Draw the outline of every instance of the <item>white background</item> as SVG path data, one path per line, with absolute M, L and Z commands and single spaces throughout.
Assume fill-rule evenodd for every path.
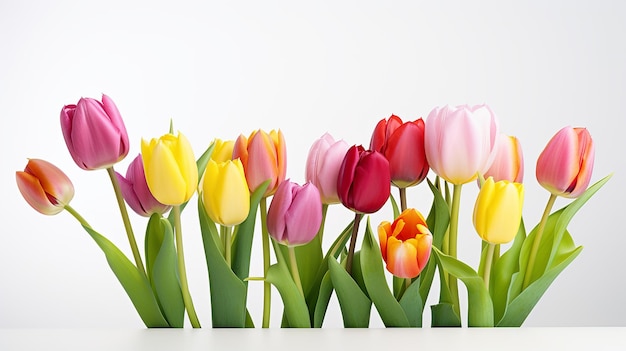
M 549 194 L 535 182 L 534 167 L 538 154 L 552 135 L 564 125 L 588 127 L 597 146 L 593 182 L 614 171 L 614 178 L 581 210 L 569 227 L 576 243 L 585 247 L 580 256 L 559 276 L 527 320 L 525 326 L 626 326 L 624 255 L 626 240 L 622 227 L 625 172 L 622 104 L 626 99 L 626 47 L 624 38 L 626 9 L 620 1 L 553 2 L 456 1 L 424 2 L 321 1 L 297 4 L 286 1 L 241 2 L 5 1 L 0 3 L 0 111 L 2 115 L 2 223 L 0 251 L 0 327 L 140 327 L 144 326 L 94 243 L 67 212 L 50 218 L 36 213 L 22 199 L 15 184 L 14 172 L 23 168 L 28 158 L 45 158 L 63 169 L 73 181 L 77 192 L 72 204 L 96 228 L 131 256 L 106 171 L 82 171 L 71 161 L 59 127 L 59 112 L 64 104 L 76 103 L 81 96 L 99 98 L 102 92 L 113 98 L 123 116 L 132 142 L 130 156 L 115 167 L 123 173 L 140 148 L 140 138 L 157 137 L 167 131 L 170 119 L 189 138 L 198 156 L 215 137 L 229 140 L 258 128 L 283 130 L 288 144 L 288 177 L 302 183 L 306 156 L 310 145 L 326 131 L 350 144 L 367 144 L 377 121 L 394 113 L 406 120 L 425 117 L 434 106 L 487 103 L 498 114 L 502 131 L 519 137 L 525 152 L 526 226 L 537 223 Z M 202 324 L 210 326 L 210 307 L 206 266 L 194 207 L 183 213 L 186 256 L 191 290 Z M 476 187 L 469 183 L 462 194 L 460 258 L 476 266 L 480 242 L 470 222 Z M 340 231 L 351 218 L 351 213 L 339 204 L 329 209 L 326 238 Z M 432 198 L 424 184 L 409 190 L 409 205 L 427 213 Z M 254 320 L 260 325 L 261 283 L 251 283 L 250 309 Z M 339 310 L 334 297 L 324 326 L 341 327 Z M 146 220 L 131 214 L 141 248 Z M 280 300 L 274 292 L 272 327 L 280 325 Z M 388 205 L 370 219 L 375 224 L 392 216 Z M 256 245 L 252 275 L 261 275 L 259 249 Z M 373 309 L 372 326 L 382 325 Z M 557 208 L 569 203 L 565 199 L 558 199 Z

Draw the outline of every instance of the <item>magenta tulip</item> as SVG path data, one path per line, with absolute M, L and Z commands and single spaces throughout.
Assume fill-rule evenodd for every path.
M 484 173 L 490 166 L 495 156 L 496 140 L 498 133 L 498 126 L 495 114 L 487 105 L 469 106 L 465 105 L 453 107 L 447 105 L 441 108 L 437 107 L 430 112 L 425 123 L 425 151 L 428 162 L 432 170 L 441 177 L 452 184 L 459 185 L 467 183 L 477 179 L 478 173 Z
M 267 225 L 269 234 L 279 243 L 289 246 L 296 246 L 303 245 L 311 241 L 317 233 L 320 227 L 322 219 L 322 205 L 318 189 L 311 182 L 301 186 L 286 179 L 279 185 L 270 205 L 267 216 Z
M 162 214 L 168 211 L 172 207 L 163 204 L 154 198 L 148 187 L 144 171 L 142 156 L 138 155 L 131 163 L 127 170 L 126 177 L 116 172 L 122 193 L 124 198 L 130 207 L 138 214 L 142 216 L 148 217 L 155 213 Z
M 524 165 L 522 149 L 518 139 L 513 136 L 508 136 L 503 134 L 499 134 L 497 140 L 497 150 L 492 165 L 484 174 L 484 178 L 493 177 L 495 182 L 506 180 L 517 183 L 522 183 L 524 174 Z
M 16 171 L 16 181 L 19 189 L 22 195 L 29 205 L 39 212 L 46 215 L 55 215 L 62 211 L 69 203 L 72 199 L 74 195 L 74 188 L 72 183 L 65 173 L 49 162 L 39 159 L 29 159 L 24 171 Z
M 314 142 L 309 151 L 306 166 L 306 181 L 311 183 L 317 187 L 321 195 L 322 203 L 327 204 L 332 204 L 340 202 L 337 192 L 337 179 L 341 165 L 348 149 L 349 145 L 343 140 L 335 141 L 330 134 L 325 133 L 322 137 Z
M 76 105 L 67 105 L 63 107 L 60 116 L 63 135 L 69 151 L 73 159 L 80 168 L 88 170 L 103 169 L 108 168 L 125 158 L 129 150 L 129 141 L 125 126 L 116 105 L 107 95 L 102 95 L 102 102 L 91 98 L 81 98 Z
M 389 162 L 390 168 L 391 182 L 399 188 L 404 188 L 419 184 L 426 178 L 429 170 L 429 166 L 426 157 L 424 143 L 424 137 L 425 125 L 423 119 L 403 123 L 398 116 L 393 115 L 387 120 L 383 119 L 379 121 L 373 133 L 370 144 L 370 149 L 380 152 L 386 157 Z
M 355 145 L 350 148 L 346 154 L 339 172 L 337 183 L 338 195 L 343 205 L 352 210 L 359 213 L 373 213 L 379 210 L 385 203 L 389 197 L 391 180 L 390 176 L 389 163 L 385 157 L 380 153 L 376 151 L 366 151 L 361 145 L 357 146 Z
M 575 198 L 582 194 L 587 188 L 591 178 L 594 162 L 594 144 L 590 134 L 586 128 L 573 128 L 568 126 L 563 128 L 553 136 L 538 158 L 536 168 L 536 176 L 539 183 L 552 194 L 569 198 Z

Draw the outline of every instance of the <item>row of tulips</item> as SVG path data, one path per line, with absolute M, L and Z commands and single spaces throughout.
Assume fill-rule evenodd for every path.
M 427 118 L 404 122 L 396 115 L 381 120 L 374 128 L 368 149 L 325 135 L 313 143 L 306 160 L 306 184 L 296 184 L 286 177 L 286 143 L 282 132 L 257 130 L 234 141 L 214 140 L 198 159 L 185 135 L 171 131 L 158 138 L 141 141 L 141 153 L 129 165 L 124 177 L 113 168 L 129 154 L 129 139 L 121 115 L 112 100 L 104 94 L 101 101 L 82 97 L 77 104 L 62 107 L 61 127 L 71 158 L 84 170 L 108 170 L 134 259 L 134 263 L 69 205 L 75 193 L 71 180 L 59 169 L 47 161 L 30 158 L 24 171 L 16 172 L 17 184 L 26 201 L 39 212 L 50 216 L 65 210 L 75 217 L 106 255 L 107 261 L 147 327 L 183 327 L 185 311 L 192 327 L 201 327 L 188 286 L 184 257 L 181 213 L 195 193 L 209 277 L 213 327 L 252 327 L 256 325 L 248 310 L 248 283 L 261 280 L 264 285 L 262 327 L 270 327 L 271 285 L 279 291 L 284 306 L 283 327 L 321 327 L 333 291 L 338 299 L 345 327 L 368 327 L 373 304 L 386 326 L 422 327 L 422 316 L 435 274 L 439 272 L 439 302 L 432 306 L 431 326 L 461 326 L 462 315 L 459 303 L 458 280 L 465 284 L 468 292 L 467 326 L 520 326 L 557 275 L 580 253 L 566 228 L 573 215 L 611 176 L 589 187 L 594 161 L 594 143 L 587 129 L 566 127 L 557 132 L 537 159 L 536 181 L 551 194 L 540 222 L 527 234 L 522 218 L 524 161 L 519 140 L 500 132 L 496 116 L 487 105 L 433 108 Z M 473 182 L 480 186 L 473 213 L 474 228 L 484 242 L 477 271 L 457 259 L 458 218 L 462 185 Z M 354 219 L 340 232 L 331 231 L 332 246 L 324 253 L 322 249 L 328 207 L 340 203 L 354 213 Z M 428 216 L 407 205 L 406 190 L 425 181 L 434 196 Z M 368 218 L 359 251 L 357 247 L 362 217 L 377 212 L 390 200 L 395 213 L 393 219 L 380 223 L 374 236 Z M 145 233 L 145 253 L 140 253 L 125 204 L 138 214 L 149 218 Z M 249 276 L 253 237 L 259 231 L 262 237 L 263 277 Z M 575 199 L 565 207 L 552 212 L 557 196 Z M 392 186 L 398 189 L 400 205 L 391 194 Z M 261 219 L 261 229 L 255 230 L 257 211 Z M 504 252 L 500 245 L 513 242 Z M 383 267 L 394 277 L 389 281 Z M 432 169 L 435 178 L 426 179 Z

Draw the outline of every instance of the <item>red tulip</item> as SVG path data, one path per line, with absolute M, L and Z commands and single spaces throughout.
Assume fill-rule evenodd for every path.
M 403 123 L 398 116 L 393 115 L 387 120 L 383 119 L 379 121 L 373 133 L 370 144 L 370 149 L 382 153 L 389 160 L 390 168 L 391 182 L 399 188 L 404 188 L 418 184 L 424 180 L 428 174 L 429 168 L 425 153 L 424 138 L 425 125 L 423 119 Z
M 46 161 L 38 159 L 29 159 L 24 171 L 16 171 L 16 182 L 21 193 L 24 198 L 34 209 L 43 214 L 48 215 L 53 215 L 61 212 L 64 208 L 72 199 L 74 195 L 74 188 L 72 183 L 68 177 L 58 168 L 52 164 Z
M 366 151 L 361 145 L 357 146 L 355 145 L 349 149 L 344 159 L 339 172 L 337 186 L 339 198 L 344 206 L 356 212 L 363 213 L 373 213 L 379 210 L 385 203 L 390 195 L 390 187 L 391 181 L 388 161 L 382 154 L 376 151 Z
M 553 136 L 544 149 L 537 160 L 536 175 L 538 182 L 546 189 L 555 195 L 571 198 L 575 198 L 582 194 L 587 188 L 591 178 L 594 162 L 594 144 L 590 134 L 586 128 L 573 128 L 568 126 L 563 128 Z

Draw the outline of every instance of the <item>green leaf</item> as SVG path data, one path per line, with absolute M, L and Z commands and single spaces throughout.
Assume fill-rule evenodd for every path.
M 161 312 L 151 287 L 147 279 L 127 257 L 110 241 L 90 227 L 82 226 L 94 240 L 104 253 L 110 267 L 129 297 L 140 317 L 146 326 L 150 328 L 157 327 L 167 327 L 169 326 L 165 318 Z
M 220 250 L 221 243 L 214 224 L 209 218 L 200 199 L 198 199 L 198 211 L 205 254 L 209 276 L 209 282 L 211 303 L 212 319 L 212 326 L 215 328 L 225 327 L 234 328 L 242 328 L 246 327 L 246 318 L 247 312 L 246 308 L 247 292 L 246 284 L 233 272 L 224 258 L 223 254 Z
M 150 219 L 146 236 L 146 240 L 151 242 L 149 246 L 157 246 L 159 238 L 161 242 L 156 257 L 151 257 L 150 261 L 152 261 L 149 278 L 152 284 L 153 289 L 156 294 L 161 309 L 171 327 L 182 328 L 184 325 L 184 314 L 185 308 L 178 275 L 177 253 L 174 243 L 174 236 L 172 228 L 167 220 L 158 215 L 153 215 Z M 154 254 L 153 250 L 149 249 L 150 255 Z
M 404 292 L 399 302 L 406 315 L 408 320 L 411 327 L 422 327 L 423 301 L 421 300 L 421 296 L 419 292 L 419 279 L 415 279 L 411 284 Z
M 322 280 L 319 289 L 318 296 L 314 310 L 313 327 L 316 328 L 321 328 L 323 323 L 329 302 L 332 294 L 333 288 L 332 279 L 331 281 L 330 273 L 327 271 Z
M 328 261 L 330 277 L 338 298 L 344 323 L 344 327 L 349 328 L 367 328 L 369 325 L 371 306 L 370 300 L 356 282 L 335 259 Z
M 371 300 L 374 304 L 382 320 L 386 327 L 409 327 L 410 325 L 404 311 L 389 289 L 383 268 L 383 263 L 380 249 L 376 243 L 370 227 L 369 218 L 368 219 L 366 230 L 361 249 L 361 267 L 368 294 Z
M 526 238 L 526 233 L 523 219 L 512 246 L 495 262 L 491 274 L 493 285 L 493 290 L 491 294 L 494 307 L 494 321 L 500 320 L 504 314 L 506 308 L 508 295 L 513 276 L 519 269 L 519 255 L 523 244 Z
M 453 305 L 447 302 L 444 302 L 431 306 L 431 315 L 432 319 L 431 323 L 432 327 L 461 327 L 461 322 L 458 316 L 454 310 Z
M 393 195 L 392 196 L 391 193 L 389 198 L 391 202 L 393 213 L 393 217 L 394 219 L 398 217 L 400 214 L 400 210 L 398 205 Z
M 468 327 L 494 327 L 493 312 L 493 306 L 489 292 L 483 280 L 473 269 L 462 262 L 450 256 L 446 255 L 436 248 L 432 248 L 434 253 L 444 270 L 453 276 L 463 281 L 467 289 L 468 295 Z

